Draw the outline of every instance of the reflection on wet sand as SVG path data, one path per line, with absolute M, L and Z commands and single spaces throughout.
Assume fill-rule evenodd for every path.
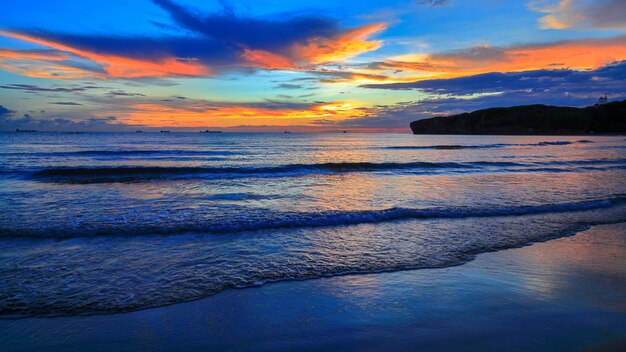
M 626 262 L 624 258 L 626 254 L 626 226 L 621 224 L 594 227 L 573 237 L 560 239 L 543 243 L 541 250 L 534 250 L 532 247 L 525 251 L 513 252 L 518 256 L 517 260 L 524 263 L 528 267 L 524 273 L 526 288 L 553 300 L 583 300 L 588 304 L 611 310 L 626 311 L 626 301 L 624 297 L 626 290 Z
M 121 314 L 58 318 L 52 326 L 47 319 L 0 320 L 0 341 L 19 341 L 21 350 L 45 349 L 53 345 L 65 351 L 81 351 L 87 343 L 91 349 L 110 350 L 131 350 L 140 346 L 156 350 L 184 349 L 189 350 L 356 350 L 375 351 L 384 349 L 453 351 L 464 350 L 569 351 L 584 348 L 613 348 L 622 346 L 626 332 L 626 311 L 623 300 L 626 289 L 626 223 L 599 226 L 573 236 L 509 250 L 480 254 L 472 262 L 454 267 L 326 278 L 305 281 L 283 282 L 241 290 L 229 290 L 202 300 L 153 309 Z M 18 350 L 17 346 L 8 345 L 6 350 Z M 113 333 L 118 339 L 108 339 Z

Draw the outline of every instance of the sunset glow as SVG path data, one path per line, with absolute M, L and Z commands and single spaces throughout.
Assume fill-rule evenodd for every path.
M 5 0 L 0 13 L 0 344 L 5 351 L 332 351 L 617 351 L 626 346 L 626 119 L 626 0 L 105 0 Z
M 42 20 L 36 23 L 5 18 L 0 33 L 0 102 L 5 111 L 1 128 L 10 130 L 35 123 L 40 129 L 57 117 L 81 123 L 84 119 L 111 117 L 106 123 L 111 130 L 170 127 L 184 129 L 208 127 L 248 130 L 253 126 L 280 131 L 288 127 L 322 131 L 350 129 L 355 131 L 406 130 L 410 120 L 460 111 L 459 102 L 470 99 L 475 106 L 488 107 L 498 103 L 497 96 L 515 95 L 518 102 L 583 106 L 593 103 L 599 94 L 607 93 L 616 99 L 626 95 L 626 87 L 601 77 L 605 70 L 626 70 L 626 25 L 617 14 L 625 8 L 610 0 L 592 6 L 584 0 L 510 2 L 485 11 L 485 17 L 464 18 L 471 5 L 453 1 L 422 1 L 407 5 L 356 4 L 350 17 L 325 2 L 317 3 L 318 11 L 281 4 L 244 10 L 228 5 L 158 0 L 137 4 L 127 14 L 144 19 L 152 25 L 107 26 L 106 15 L 89 14 L 94 30 L 71 25 L 71 21 Z M 499 85 L 492 81 L 489 91 L 471 91 L 484 74 L 515 74 L 524 72 L 558 82 L 540 97 L 533 93 L 539 85 L 516 89 L 519 84 Z M 569 81 L 560 79 L 565 73 L 571 76 L 584 73 L 589 81 L 586 91 L 571 91 Z M 431 106 L 433 101 L 444 98 L 453 104 Z M 456 15 L 454 25 L 443 19 Z M 447 85 L 460 92 L 450 96 Z M 33 12 L 33 20 L 45 14 Z M 439 92 L 424 85 L 442 87 Z M 515 21 L 499 21 L 507 16 Z M 12 4 L 17 13 L 21 5 Z M 198 110 L 197 105 L 209 106 Z

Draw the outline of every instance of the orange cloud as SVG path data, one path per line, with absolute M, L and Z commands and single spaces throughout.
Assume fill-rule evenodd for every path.
M 169 126 L 174 127 L 203 127 L 207 126 L 220 127 L 231 127 L 243 125 L 254 126 L 315 126 L 318 120 L 340 121 L 351 118 L 362 117 L 365 113 L 358 102 L 338 101 L 338 102 L 314 104 L 304 108 L 296 106 L 272 107 L 257 106 L 253 104 L 245 105 L 231 105 L 191 104 L 183 106 L 171 106 L 150 102 L 134 104 L 123 111 L 107 111 L 107 115 L 113 114 L 126 123 L 144 125 L 151 127 Z
M 2 35 L 65 52 L 65 57 L 37 54 L 32 51 L 17 51 L 5 50 L 0 55 L 0 67 L 6 70 L 29 76 L 51 78 L 84 78 L 88 77 L 101 78 L 111 77 L 116 78 L 191 76 L 210 76 L 214 74 L 207 64 L 195 58 L 183 58 L 168 56 L 156 57 L 149 59 L 139 59 L 126 56 L 100 53 L 34 35 L 8 31 L 0 31 Z M 368 41 L 369 37 L 385 29 L 386 23 L 378 23 L 349 30 L 332 37 L 316 37 L 308 39 L 305 43 L 296 43 L 275 52 L 251 48 L 242 48 L 239 54 L 241 61 L 228 64 L 224 67 L 230 67 L 239 65 L 269 69 L 280 69 L 299 70 L 310 69 L 312 65 L 344 61 L 358 54 L 377 49 L 381 46 L 381 41 Z M 99 65 L 99 70 L 82 69 L 62 61 L 75 58 L 91 61 L 92 66 Z
M 286 57 L 266 51 L 262 50 L 255 50 L 245 49 L 241 56 L 250 66 L 269 69 L 292 69 L 297 67 L 291 62 L 291 60 Z
M 368 41 L 369 37 L 386 29 L 387 23 L 376 23 L 354 29 L 342 34 L 335 38 L 312 38 L 305 44 L 295 44 L 291 49 L 295 56 L 301 60 L 313 64 L 318 64 L 332 62 L 341 62 L 347 59 L 362 53 L 378 49 L 382 45 L 382 41 Z
M 626 60 L 626 37 L 620 37 L 612 39 L 577 41 L 557 43 L 552 45 L 511 49 L 505 52 L 510 61 L 492 65 L 494 71 L 504 72 L 505 71 L 519 71 L 555 67 L 578 69 L 594 69 L 607 64 L 618 61 Z
M 54 50 L 18 50 L 0 49 L 0 69 L 26 76 L 39 78 L 74 79 L 82 79 L 92 77 L 99 74 L 82 68 L 72 66 L 68 64 L 68 60 L 72 59 L 72 55 L 68 53 Z
M 386 73 L 392 77 L 381 80 L 389 82 L 398 81 L 432 79 L 451 78 L 493 72 L 516 72 L 529 70 L 567 68 L 581 70 L 594 69 L 616 61 L 626 60 L 626 35 L 611 38 L 578 40 L 536 45 L 531 45 L 508 48 L 501 48 L 485 46 L 475 47 L 448 53 L 432 54 L 407 55 L 395 57 L 385 61 L 371 64 L 368 72 L 380 74 Z
M 577 25 L 582 19 L 581 13 L 577 11 L 573 11 L 572 5 L 573 1 L 571 0 L 562 0 L 555 5 L 549 6 L 542 6 L 536 2 L 530 3 L 530 8 L 536 11 L 547 14 L 539 19 L 540 28 L 545 29 L 567 29 Z
M 5 59 L 32 59 L 55 60 L 67 60 L 72 57 L 67 53 L 62 52 L 58 51 L 36 50 L 20 50 L 0 49 L 0 58 Z
M 330 70 L 324 69 L 319 69 L 321 70 L 311 71 L 311 72 L 321 77 L 319 82 L 328 83 L 357 83 L 376 82 L 385 81 L 391 78 L 384 75 L 375 74 L 366 72 L 358 72 L 361 70 L 343 71 Z
M 546 5 L 546 1 L 536 1 L 529 3 L 529 9 L 546 14 L 538 20 L 541 29 L 555 29 L 559 30 L 576 28 L 595 29 L 622 29 L 626 28 L 626 3 L 622 0 L 559 0 Z
M 330 63 L 342 62 L 350 58 L 365 52 L 378 49 L 382 45 L 382 41 L 369 41 L 368 38 L 377 33 L 382 31 L 387 27 L 386 23 L 377 23 L 360 27 L 350 30 L 331 38 L 321 37 L 316 37 L 308 39 L 306 43 L 298 43 L 294 44 L 287 50 L 287 54 L 283 55 L 260 50 L 245 49 L 241 57 L 251 66 L 269 69 L 304 69 L 310 65 L 316 65 Z
M 102 66 L 104 71 L 108 77 L 126 78 L 149 77 L 188 76 L 206 76 L 211 73 L 207 68 L 193 59 L 189 59 L 170 57 L 161 58 L 154 61 L 142 60 L 119 56 L 99 54 L 77 48 L 45 39 L 30 35 L 7 31 L 0 31 L 0 34 L 32 43 L 71 53 L 82 58 L 88 59 Z

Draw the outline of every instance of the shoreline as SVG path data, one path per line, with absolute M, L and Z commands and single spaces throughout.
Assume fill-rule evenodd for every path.
M 242 290 L 259 288 L 268 285 L 314 280 L 329 279 L 338 277 L 387 274 L 427 270 L 432 270 L 452 268 L 466 265 L 472 262 L 479 256 L 485 254 L 523 248 L 546 242 L 574 236 L 595 227 L 600 226 L 626 224 L 623 220 L 612 220 L 599 223 L 580 223 L 564 229 L 562 231 L 546 237 L 532 240 L 515 245 L 476 250 L 462 253 L 456 262 L 444 264 L 440 266 L 424 266 L 374 271 L 351 271 L 313 277 L 297 278 L 289 278 L 260 282 L 244 286 L 237 287 L 233 287 L 220 291 L 196 298 L 164 305 L 152 306 L 129 310 L 119 311 L 92 312 L 81 314 L 54 314 L 32 315 L 0 315 L 0 321 L 5 320 L 40 319 L 59 319 L 75 317 L 82 317 L 103 316 L 134 313 L 135 312 L 158 309 L 199 301 L 234 290 Z M 46 238 L 33 237 L 40 239 L 48 239 Z
M 619 137 L 626 136 L 626 132 L 602 133 L 574 133 L 552 134 L 543 134 L 539 133 L 531 134 L 527 133 L 523 134 L 504 134 L 474 133 L 450 133 L 446 134 L 438 133 L 413 133 L 409 127 L 406 131 L 395 131 L 377 132 L 357 131 L 347 132 L 350 134 L 382 134 L 424 136 L 490 136 L 494 137 L 503 136 L 517 136 L 521 137 L 526 136 L 549 137 L 582 137 L 586 136 L 597 137 Z M 51 133 L 60 134 L 114 134 L 118 133 L 127 134 L 137 134 L 137 131 L 63 131 L 41 130 L 28 132 L 24 131 L 17 132 L 14 130 L 2 130 L 0 133 L 11 133 L 15 134 L 19 133 L 36 134 L 34 133 L 45 134 Z M 270 134 L 285 135 L 284 131 L 229 131 L 223 130 L 218 133 L 227 134 Z M 293 130 L 290 134 L 298 135 L 323 134 L 346 134 L 341 130 L 336 131 L 298 132 Z M 179 131 L 171 130 L 167 133 L 182 133 L 191 134 L 206 133 L 202 131 Z M 158 129 L 154 131 L 143 131 L 140 133 L 153 134 L 162 134 Z M 208 134 L 214 135 L 213 132 Z
M 469 346 L 477 350 L 544 350 L 567 350 L 615 341 L 623 347 L 626 340 L 626 304 L 620 299 L 626 292 L 626 263 L 621 259 L 626 253 L 626 223 L 593 226 L 581 232 L 524 246 L 476 255 L 474 259 L 459 266 L 366 274 L 353 274 L 301 281 L 281 281 L 250 288 L 229 290 L 194 301 L 130 312 L 105 315 L 54 317 L 55 327 L 48 327 L 51 317 L 0 320 L 0 341 L 11 350 L 24 351 L 58 349 L 66 351 L 79 350 L 170 350 L 174 349 L 195 350 L 282 350 L 291 349 L 306 350 L 339 349 L 377 350 L 386 346 L 396 350 L 426 349 L 451 350 Z M 513 334 L 503 346 L 503 330 Z

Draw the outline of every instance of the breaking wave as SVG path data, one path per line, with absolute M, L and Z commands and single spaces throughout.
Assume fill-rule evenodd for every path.
M 350 162 L 307 164 L 291 164 L 276 166 L 229 166 L 175 167 L 145 166 L 111 167 L 69 167 L 44 169 L 30 173 L 33 178 L 41 181 L 73 183 L 91 183 L 136 182 L 146 180 L 178 178 L 203 178 L 280 177 L 299 176 L 317 174 L 338 174 L 356 172 L 409 171 L 425 172 L 458 171 L 478 171 L 482 169 L 520 172 L 525 168 L 529 171 L 542 170 L 538 167 L 561 166 L 569 168 L 564 170 L 554 169 L 555 172 L 570 171 L 576 166 L 582 167 L 589 166 L 604 166 L 604 168 L 621 168 L 626 167 L 626 159 L 592 159 L 594 160 L 549 161 L 526 163 L 499 161 L 447 162 L 384 162 L 380 163 L 368 162 Z M 543 168 L 545 172 L 550 168 Z M 594 169 L 602 170 L 602 167 Z
M 47 227 L 43 225 L 37 228 L 0 228 L 1 237 L 38 237 L 49 238 L 111 236 L 171 235 L 184 233 L 225 234 L 282 228 L 323 227 L 386 222 L 407 219 L 459 218 L 512 216 L 547 213 L 557 213 L 609 208 L 626 202 L 626 195 L 618 195 L 607 199 L 565 203 L 493 208 L 429 208 L 421 209 L 400 207 L 376 210 L 301 212 L 277 212 L 246 208 L 242 214 L 233 214 L 216 219 L 204 219 L 200 218 L 182 219 L 178 222 L 158 223 L 129 223 L 124 219 L 104 225 L 104 221 L 95 224 L 83 223 L 74 227 Z
M 534 143 L 499 143 L 493 144 L 471 145 L 436 145 L 414 146 L 390 146 L 385 149 L 409 149 L 422 150 L 420 149 L 429 150 L 444 150 L 467 149 L 492 149 L 496 148 L 519 147 L 548 146 L 552 146 L 569 145 L 578 143 L 583 144 L 594 143 L 593 141 L 587 140 L 579 140 L 574 142 L 568 141 L 545 141 Z

